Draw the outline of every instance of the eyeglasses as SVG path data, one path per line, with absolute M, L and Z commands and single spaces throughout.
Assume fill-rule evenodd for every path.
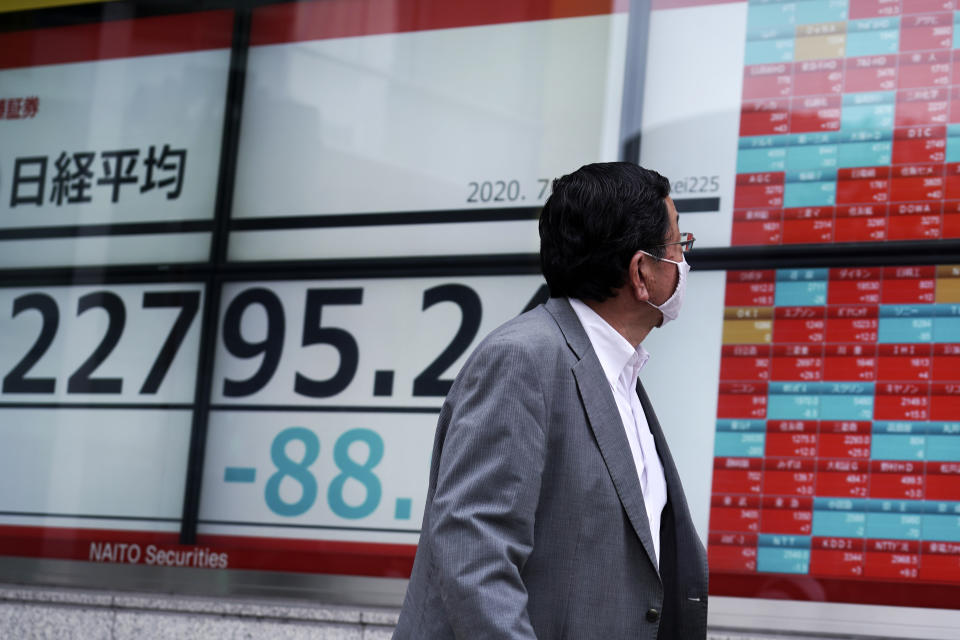
M 692 249 L 695 241 L 695 236 L 691 233 L 680 233 L 680 240 L 676 242 L 666 243 L 659 245 L 655 245 L 655 247 L 664 247 L 674 245 L 680 245 L 682 253 L 685 253 Z

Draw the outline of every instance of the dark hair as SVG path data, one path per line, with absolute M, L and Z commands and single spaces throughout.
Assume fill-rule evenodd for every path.
M 665 242 L 669 227 L 668 212 L 665 200 L 670 191 L 669 181 L 658 173 L 627 162 L 588 164 L 572 173 L 554 180 L 552 193 L 543 207 L 539 221 L 541 267 L 552 297 L 568 297 L 602 301 L 612 296 L 626 282 L 626 272 L 634 252 L 642 249 L 658 257 L 663 256 L 663 248 L 656 246 Z

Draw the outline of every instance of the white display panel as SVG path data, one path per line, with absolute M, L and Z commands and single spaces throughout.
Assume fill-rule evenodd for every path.
M 228 11 L 118 21 L 0 34 L 0 80 L 3 102 L 0 136 L 0 268 L 71 265 L 201 261 L 208 259 L 219 166 L 233 17 Z M 199 240 L 180 246 L 168 236 L 149 234 L 185 231 Z M 61 251 L 55 239 L 81 236 L 76 250 Z M 108 240 L 107 248 L 84 236 L 91 235 Z M 112 246 L 127 244 L 134 248 L 114 250 Z
M 0 525 L 86 527 L 177 532 L 180 524 L 192 412 L 188 410 L 100 409 L 27 409 L 3 408 L 0 412 L 0 438 L 5 444 L 0 450 Z
M 478 9 L 464 9 L 452 29 L 430 24 L 401 32 L 341 29 L 337 25 L 363 21 L 360 4 L 327 3 L 338 21 L 315 29 L 308 24 L 319 3 L 266 7 L 254 11 L 234 197 L 231 260 L 288 259 L 275 229 L 294 226 L 302 244 L 315 246 L 311 258 L 522 252 L 537 251 L 535 208 L 546 200 L 552 180 L 588 162 L 617 160 L 628 14 L 579 15 L 598 11 L 587 2 L 556 10 L 574 16 L 551 19 L 542 8 L 530 8 L 514 17 L 477 17 Z M 421 212 L 421 218 L 383 219 L 379 228 L 365 226 L 364 215 Z M 295 35 L 279 31 L 275 23 L 299 19 L 307 24 Z M 378 241 L 385 228 L 398 237 L 392 247 L 384 253 Z M 349 236 L 328 240 L 329 227 L 351 227 Z M 460 230 L 460 221 L 490 227 L 489 233 Z M 517 209 L 500 215 L 480 215 L 474 210 Z M 518 239 L 507 250 L 502 243 L 505 233 Z

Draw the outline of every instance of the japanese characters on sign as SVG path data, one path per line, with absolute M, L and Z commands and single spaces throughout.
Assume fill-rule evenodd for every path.
M 11 208 L 26 205 L 42 206 L 47 201 L 56 205 L 88 203 L 102 190 L 113 204 L 120 200 L 122 187 L 129 185 L 127 190 L 133 194 L 142 194 L 155 190 L 163 191 L 169 201 L 181 196 L 185 172 L 187 149 L 172 149 L 168 143 L 161 147 L 152 145 L 143 153 L 138 149 L 107 150 L 98 153 L 91 151 L 71 152 L 63 151 L 55 158 L 40 156 L 17 157 L 14 162 L 9 204 Z M 98 155 L 101 161 L 99 165 L 94 164 Z
M 0 98 L 0 119 L 14 120 L 35 118 L 38 114 L 40 101 L 38 96 L 17 97 L 8 97 Z

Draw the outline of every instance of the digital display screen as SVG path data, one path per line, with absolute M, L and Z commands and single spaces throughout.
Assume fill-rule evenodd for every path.
M 536 274 L 537 217 L 555 178 L 588 163 L 629 158 L 669 176 L 682 228 L 697 237 L 683 317 L 644 341 L 653 356 L 642 376 L 679 466 L 693 517 L 710 553 L 711 595 L 954 608 L 960 582 L 960 266 L 888 243 L 919 239 L 941 248 L 960 236 L 960 12 L 955 0 L 695 0 L 444 3 L 396 0 L 391 13 L 354 0 L 307 1 L 220 11 L 154 15 L 0 32 L 0 270 L 13 276 L 0 290 L 0 555 L 98 562 L 408 578 L 418 540 L 437 416 L 454 376 L 487 332 L 548 298 L 544 280 Z M 851 242 L 851 264 L 822 264 L 816 247 Z M 787 264 L 785 245 L 816 244 Z
M 641 163 L 661 167 L 673 181 L 675 199 L 694 198 L 688 209 L 703 225 L 703 246 L 741 246 L 960 239 L 960 30 L 955 29 L 958 14 L 954 1 L 802 0 L 752 0 L 746 3 L 685 2 L 682 9 L 667 1 L 653 3 L 644 109 L 644 133 L 640 153 Z M 715 97 L 707 102 L 694 96 L 708 94 Z M 667 90 L 678 84 L 680 94 Z
M 728 271 L 724 305 L 709 530 L 709 555 L 712 594 L 760 596 L 784 589 L 798 597 L 852 602 L 949 606 L 956 591 L 940 590 L 944 584 L 960 585 L 960 265 Z M 813 588 L 792 580 L 776 580 L 787 575 L 818 578 Z M 888 583 L 911 585 L 910 589 L 889 588 Z M 937 586 L 926 590 L 912 589 L 915 585 Z

